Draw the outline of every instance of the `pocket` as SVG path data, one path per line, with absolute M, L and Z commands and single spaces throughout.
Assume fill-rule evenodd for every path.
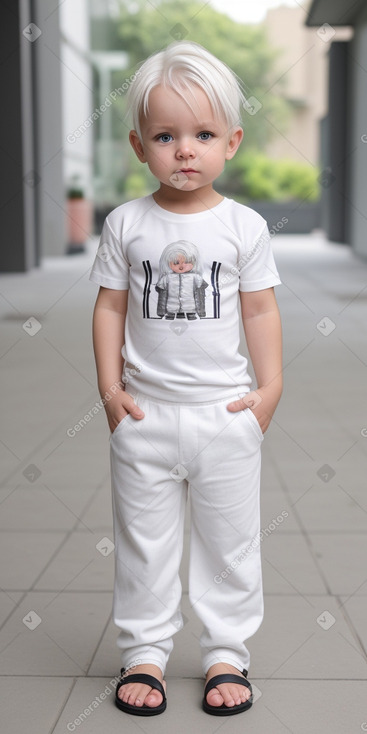
M 264 438 L 264 435 L 262 431 L 259 423 L 255 415 L 251 409 L 247 408 L 242 411 L 244 415 L 247 419 L 255 433 L 261 442 Z
M 112 433 L 110 433 L 109 437 L 110 441 L 116 434 L 121 432 L 125 426 L 125 424 L 130 422 L 132 420 L 136 420 L 132 418 L 131 413 L 128 412 L 126 416 L 121 419 Z M 130 396 L 133 398 L 135 405 L 139 406 L 140 408 L 138 396 Z
M 116 427 L 112 433 L 110 433 L 110 440 L 114 436 L 124 427 L 125 423 L 129 421 L 130 418 L 130 421 L 132 417 L 130 413 L 126 413 L 128 414 L 118 423 Z

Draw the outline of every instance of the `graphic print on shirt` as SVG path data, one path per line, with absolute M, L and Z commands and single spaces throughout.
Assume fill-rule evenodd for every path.
M 143 266 L 145 273 L 145 282 L 143 296 L 143 318 L 163 318 L 171 321 L 177 318 L 192 321 L 198 318 L 220 318 L 220 303 L 219 274 L 221 263 L 213 261 L 211 269 L 212 299 L 212 315 L 208 317 L 205 300 L 208 284 L 203 277 L 203 269 L 201 265 L 199 251 L 194 244 L 185 240 L 180 240 L 167 245 L 160 256 L 158 280 L 154 287 L 158 294 L 156 309 L 157 316 L 151 316 L 149 302 L 152 283 L 152 271 L 149 259 L 143 262 Z

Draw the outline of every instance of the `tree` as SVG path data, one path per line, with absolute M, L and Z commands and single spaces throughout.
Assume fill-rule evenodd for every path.
M 277 85 L 277 95 L 269 91 L 276 80 L 274 74 L 275 60 L 280 53 L 269 45 L 264 29 L 260 26 L 247 25 L 235 22 L 226 15 L 196 0 L 154 0 L 154 3 L 143 0 L 120 0 L 120 19 L 118 25 L 118 32 L 122 49 L 129 54 L 129 64 L 131 71 L 150 55 L 165 47 L 174 40 L 183 38 L 199 43 L 227 64 L 240 78 L 247 98 L 255 97 L 255 115 L 243 110 L 243 120 L 245 135 L 244 144 L 263 148 L 265 144 L 272 136 L 274 128 L 266 122 L 268 117 L 276 127 L 284 131 L 290 105 L 279 95 L 280 81 Z

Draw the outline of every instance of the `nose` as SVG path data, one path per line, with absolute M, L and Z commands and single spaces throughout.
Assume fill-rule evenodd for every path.
M 176 157 L 180 160 L 186 160 L 191 159 L 195 157 L 195 151 L 193 146 L 191 143 L 190 139 L 186 138 L 180 140 L 176 152 Z

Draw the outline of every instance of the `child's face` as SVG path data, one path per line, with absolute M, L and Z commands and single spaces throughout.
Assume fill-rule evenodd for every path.
M 195 100 L 190 93 L 189 101 L 193 111 L 182 97 L 169 87 L 156 86 L 149 95 L 149 116 L 141 118 L 142 145 L 135 131 L 130 131 L 130 141 L 139 159 L 147 163 L 154 176 L 164 185 L 184 191 L 195 191 L 212 183 L 220 174 L 224 168 L 225 160 L 233 157 L 242 139 L 243 132 L 240 127 L 234 128 L 229 135 L 225 120 L 215 118 L 208 97 L 196 84 L 192 89 L 195 95 Z
M 176 273 L 184 273 L 192 271 L 193 265 L 191 262 L 186 262 L 185 256 L 181 254 L 178 254 L 173 261 L 169 262 L 169 265 L 172 271 Z

